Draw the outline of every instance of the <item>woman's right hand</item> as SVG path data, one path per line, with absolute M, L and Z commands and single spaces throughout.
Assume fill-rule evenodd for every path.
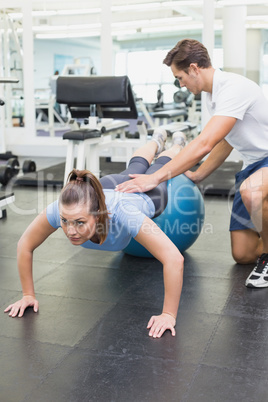
M 26 295 L 20 300 L 14 303 L 9 305 L 4 311 L 5 313 L 8 312 L 10 317 L 14 317 L 19 316 L 17 317 L 22 317 L 27 307 L 33 307 L 34 312 L 38 312 L 39 304 L 37 300 L 34 296 L 28 295 Z

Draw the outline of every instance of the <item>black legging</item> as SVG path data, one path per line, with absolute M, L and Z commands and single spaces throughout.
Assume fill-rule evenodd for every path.
M 132 158 L 131 159 L 127 169 L 122 172 L 118 174 L 112 174 L 105 176 L 100 179 L 103 189 L 114 189 L 117 185 L 129 180 L 130 180 L 129 174 L 151 174 L 160 169 L 160 168 L 171 160 L 171 158 L 164 156 L 157 158 L 154 164 L 150 165 L 148 161 L 142 157 L 137 156 Z M 167 182 L 165 181 L 160 183 L 157 187 L 145 193 L 150 197 L 154 204 L 155 208 L 155 217 L 161 214 L 165 208 L 167 204 L 168 199 L 167 188 Z

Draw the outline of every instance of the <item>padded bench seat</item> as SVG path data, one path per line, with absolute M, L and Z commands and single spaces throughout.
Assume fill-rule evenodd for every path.
M 172 109 L 170 110 L 166 110 L 153 113 L 152 115 L 155 120 L 155 125 L 157 126 L 161 125 L 168 124 L 169 121 L 187 120 L 188 116 L 187 110 L 183 109 Z
M 175 110 L 170 110 L 155 112 L 153 113 L 153 117 L 166 118 L 175 118 L 182 115 L 184 116 L 186 115 L 187 117 L 187 112 L 185 110 L 179 109 L 173 109 Z
M 63 139 L 74 140 L 79 141 L 83 141 L 87 139 L 93 138 L 97 138 L 101 137 L 102 133 L 98 130 L 90 129 L 77 129 L 79 130 L 75 130 L 69 131 L 63 134 Z

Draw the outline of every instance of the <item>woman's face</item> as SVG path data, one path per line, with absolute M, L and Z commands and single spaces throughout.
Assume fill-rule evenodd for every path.
M 80 245 L 91 239 L 95 235 L 96 229 L 97 219 L 95 216 L 88 213 L 88 206 L 82 204 L 78 204 L 64 205 L 60 204 L 59 208 L 60 212 L 61 226 L 64 232 L 70 241 L 74 245 Z

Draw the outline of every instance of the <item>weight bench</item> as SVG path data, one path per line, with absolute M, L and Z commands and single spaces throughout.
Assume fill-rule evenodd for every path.
M 155 126 L 164 125 L 168 124 L 171 120 L 172 122 L 181 121 L 186 121 L 188 117 L 188 112 L 184 109 L 173 109 L 171 110 L 166 110 L 153 113 L 152 115 L 155 120 Z
M 57 86 L 56 99 L 58 103 L 67 104 L 69 110 L 73 119 L 87 119 L 88 125 L 83 128 L 77 124 L 75 129 L 67 132 L 63 135 L 63 140 L 68 140 L 64 180 L 65 185 L 69 173 L 75 166 L 75 152 L 77 147 L 77 152 L 76 169 L 88 169 L 99 177 L 99 151 L 108 146 L 115 150 L 121 147 L 125 148 L 126 152 L 126 163 L 130 158 L 134 150 L 147 141 L 147 135 L 142 135 L 139 140 L 134 140 L 126 139 L 125 134 L 125 129 L 130 124 L 127 122 L 113 119 L 137 119 L 138 115 L 130 82 L 127 76 L 91 76 L 87 77 L 77 76 L 59 76 L 57 82 Z M 119 133 L 120 139 L 117 139 Z

